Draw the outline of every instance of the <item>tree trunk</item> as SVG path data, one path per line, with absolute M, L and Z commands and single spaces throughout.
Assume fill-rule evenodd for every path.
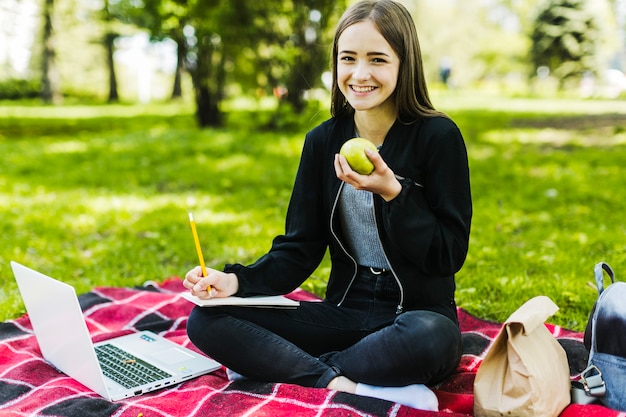
M 114 61 L 114 42 L 117 37 L 117 35 L 113 33 L 107 33 L 105 36 L 105 45 L 107 57 L 107 63 L 109 75 L 109 89 L 108 102 L 110 103 L 119 101 L 116 75 Z
M 200 127 L 202 128 L 207 127 L 216 127 L 222 125 L 222 116 L 218 107 L 217 99 L 207 86 L 201 86 L 199 87 L 195 87 L 196 107 L 196 118 Z
M 309 21 L 309 8 L 304 5 L 304 2 L 299 2 L 294 22 L 295 36 L 298 42 L 299 50 L 296 56 L 287 81 L 288 94 L 286 100 L 292 107 L 296 113 L 300 114 L 306 109 L 307 105 L 305 98 L 305 93 L 316 85 L 324 63 L 325 62 L 318 57 L 327 52 L 322 49 L 318 40 L 319 30 L 316 23 Z M 311 31 L 316 34 L 313 38 L 309 38 Z
M 301 114 L 306 107 L 306 102 L 304 99 L 304 95 L 307 90 L 311 88 L 309 81 L 307 78 L 308 73 L 307 66 L 304 62 L 302 52 L 301 55 L 297 57 L 289 77 L 287 89 L 288 89 L 288 94 L 285 99 L 290 103 L 297 114 Z
M 216 49 L 208 42 L 198 42 L 196 59 L 189 71 L 192 77 L 196 106 L 196 118 L 200 127 L 217 127 L 222 125 L 223 121 L 223 116 L 218 105 L 222 99 L 223 89 L 222 90 L 224 73 L 219 71 L 223 69 L 223 65 L 218 65 L 214 64 L 217 59 L 223 64 L 223 53 L 218 58 Z
M 182 73 L 184 69 L 185 58 L 186 54 L 186 44 L 184 35 L 181 33 L 177 33 L 173 36 L 177 46 L 177 61 L 171 97 L 171 99 L 177 99 L 182 97 Z
M 45 0 L 43 12 L 44 16 L 43 42 L 42 71 L 42 86 L 41 97 L 44 102 L 50 104 L 59 104 L 62 100 L 62 96 L 59 91 L 59 76 L 56 67 L 55 59 L 56 55 L 53 33 L 54 32 L 52 20 L 53 20 L 54 0 Z

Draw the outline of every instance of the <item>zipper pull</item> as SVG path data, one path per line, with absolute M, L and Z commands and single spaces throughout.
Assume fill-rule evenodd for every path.
M 402 305 L 398 305 L 396 309 L 396 314 L 401 314 L 403 310 L 403 306 Z

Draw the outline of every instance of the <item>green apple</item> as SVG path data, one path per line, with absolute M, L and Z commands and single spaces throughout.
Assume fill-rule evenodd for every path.
M 364 175 L 369 175 L 374 169 L 374 165 L 365 153 L 365 149 L 368 148 L 374 151 L 378 151 L 375 145 L 370 141 L 366 139 L 357 137 L 346 141 L 342 146 L 339 153 L 344 156 L 352 169 L 358 173 Z

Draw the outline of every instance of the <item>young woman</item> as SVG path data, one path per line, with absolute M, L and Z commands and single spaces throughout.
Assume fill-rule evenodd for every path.
M 353 5 L 344 14 L 337 26 L 333 48 L 332 118 L 307 133 L 286 219 L 286 233 L 275 238 L 270 251 L 251 265 L 229 264 L 221 271 L 211 269 L 204 278 L 199 267 L 188 272 L 183 285 L 199 298 L 285 294 L 295 289 L 309 277 L 329 249 L 332 263 L 325 299 L 321 302 L 304 302 L 296 309 L 260 309 L 240 307 L 194 308 L 187 325 L 188 335 L 197 347 L 239 375 L 261 381 L 293 383 L 313 387 L 322 387 L 399 402 L 417 408 L 437 410 L 437 398 L 426 386 L 441 382 L 455 370 L 463 350 L 456 312 L 454 274 L 461 268 L 467 254 L 472 211 L 467 154 L 462 135 L 454 122 L 433 108 L 428 95 L 417 36 L 412 17 L 402 5 L 390 0 L 366 1 Z M 356 136 L 371 140 L 380 152 L 366 152 L 376 169 L 369 175 L 359 175 L 338 152 L 345 141 Z

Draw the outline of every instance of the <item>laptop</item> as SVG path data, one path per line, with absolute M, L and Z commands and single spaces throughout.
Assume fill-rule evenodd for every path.
M 93 344 L 74 287 L 15 262 L 11 261 L 13 271 L 44 359 L 60 371 L 71 377 L 110 401 L 120 400 L 170 386 L 218 369 L 222 366 L 217 362 L 149 331 L 143 331 L 113 338 Z

